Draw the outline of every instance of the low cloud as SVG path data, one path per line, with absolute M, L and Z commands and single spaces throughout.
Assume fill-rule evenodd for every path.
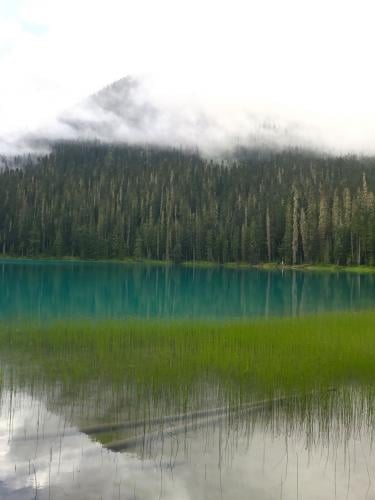
M 375 103 L 373 96 L 375 73 L 373 58 L 374 34 L 372 24 L 375 6 L 370 0 L 302 2 L 298 0 L 231 0 L 136 1 L 100 0 L 9 0 L 11 11 L 3 13 L 0 6 L 0 152 L 26 151 L 33 144 L 42 147 L 41 139 L 97 138 L 108 141 L 151 142 L 196 145 L 207 152 L 220 150 L 234 144 L 265 143 L 318 147 L 335 152 L 356 152 L 375 153 Z M 135 75 L 135 79 L 118 80 L 125 75 Z M 116 83 L 95 95 L 98 90 L 112 82 Z
M 144 81 L 127 77 L 111 84 L 69 109 L 53 120 L 29 133 L 11 134 L 0 142 L 0 152 L 11 154 L 21 154 L 27 152 L 42 153 L 48 150 L 51 142 L 62 140 L 98 140 L 104 142 L 123 142 L 133 144 L 156 144 L 164 146 L 175 146 L 198 147 L 203 153 L 211 155 L 220 154 L 236 146 L 255 147 L 269 146 L 279 148 L 292 146 L 317 147 L 321 144 L 310 129 L 297 122 L 289 122 L 273 116 L 256 114 L 244 108 L 231 110 L 188 103 L 169 102 L 165 107 L 162 102 L 155 102 L 147 77 Z

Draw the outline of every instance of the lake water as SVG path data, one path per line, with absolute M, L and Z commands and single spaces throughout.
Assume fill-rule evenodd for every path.
M 122 392 L 123 381 L 109 379 L 71 383 L 55 372 L 51 355 L 50 380 L 27 363 L 27 352 L 21 351 L 12 355 L 0 353 L 0 499 L 144 500 L 279 499 L 375 499 L 375 453 L 373 449 L 375 422 L 375 396 L 371 389 L 354 387 L 306 397 L 308 404 L 282 401 L 237 413 L 229 411 L 229 403 L 216 400 L 217 391 L 214 385 L 197 390 L 195 414 L 165 423 L 165 415 L 175 418 L 174 400 L 156 401 L 128 387 Z M 367 274 L 250 270 L 169 266 L 124 265 L 112 263 L 7 261 L 0 261 L 0 320 L 6 323 L 26 319 L 44 322 L 58 318 L 241 318 L 304 314 L 373 308 L 375 304 L 375 275 Z M 99 426 L 130 421 L 131 425 L 108 430 Z M 213 416 L 202 416 L 200 412 L 215 409 Z
M 49 409 L 45 402 L 28 394 L 3 392 L 0 416 L 0 498 L 23 500 L 39 499 L 110 500 L 120 499 L 171 500 L 252 499 L 256 500 L 287 499 L 327 500 L 332 499 L 375 499 L 375 454 L 373 450 L 373 422 L 369 425 L 363 413 L 357 412 L 345 424 L 332 412 L 328 426 L 321 415 L 315 414 L 304 420 L 286 418 L 280 414 L 270 419 L 265 417 L 256 419 L 211 425 L 208 421 L 206 427 L 188 430 L 181 435 L 166 434 L 162 439 L 155 439 L 149 451 L 143 452 L 141 447 L 117 453 L 107 449 L 94 437 L 79 431 L 78 427 L 70 425 L 65 412 Z
M 144 317 L 206 317 L 211 318 L 264 316 L 275 315 L 296 315 L 341 310 L 354 310 L 373 307 L 375 303 L 375 274 L 369 274 L 287 271 L 268 271 L 255 269 L 191 268 L 179 266 L 148 266 L 140 264 L 128 265 L 109 263 L 34 261 L 7 261 L 0 261 L 0 319 L 29 317 L 35 319 L 70 317 L 86 317 L 119 318 L 131 316 Z

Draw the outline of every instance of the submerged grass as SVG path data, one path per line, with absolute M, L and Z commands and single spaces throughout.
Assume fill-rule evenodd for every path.
M 162 320 L 158 321 L 137 319 L 118 321 L 61 321 L 42 326 L 34 324 L 0 325 L 0 351 L 5 358 L 17 359 L 18 370 L 26 378 L 32 375 L 63 384 L 81 383 L 95 380 L 115 384 L 135 384 L 139 387 L 145 387 L 155 395 L 179 391 L 188 393 L 196 383 L 218 386 L 228 395 L 233 394 L 236 399 L 245 399 L 252 395 L 268 395 L 328 388 L 332 386 L 373 384 L 375 380 L 375 312 L 328 314 L 295 318 L 280 318 L 263 320 L 218 322 L 214 321 Z
M 48 408 L 63 416 L 65 422 L 85 428 L 90 425 L 141 421 L 143 426 L 112 434 L 102 433 L 96 437 L 103 443 L 149 433 L 163 427 L 160 418 L 185 414 L 190 411 L 219 408 L 223 419 L 205 419 L 205 426 L 213 423 L 223 432 L 231 428 L 249 433 L 257 421 L 287 436 L 293 431 L 305 433 L 308 445 L 313 446 L 320 440 L 326 444 L 334 436 L 337 441 L 357 433 L 364 422 L 368 429 L 375 429 L 375 312 L 340 313 L 292 318 L 279 318 L 242 321 L 151 320 L 133 319 L 106 321 L 58 321 L 44 325 L 28 323 L 8 324 L 0 322 L 0 372 L 4 373 L 1 380 L 5 395 L 10 392 L 14 401 L 25 393 L 45 402 Z M 262 410 L 244 412 L 247 403 L 263 401 Z M 180 425 L 195 425 L 194 417 L 180 421 Z M 171 425 L 166 419 L 166 430 Z

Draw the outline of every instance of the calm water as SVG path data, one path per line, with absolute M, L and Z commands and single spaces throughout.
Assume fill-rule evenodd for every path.
M 37 318 L 76 317 L 124 317 L 128 316 L 155 317 L 237 317 L 280 315 L 291 315 L 338 310 L 353 310 L 375 306 L 375 275 L 368 274 L 336 273 L 248 270 L 217 268 L 204 269 L 175 266 L 155 266 L 103 263 L 8 261 L 0 261 L 0 319 L 27 317 Z
M 102 500 L 173 500 L 250 499 L 259 500 L 282 499 L 375 499 L 375 453 L 373 447 L 375 423 L 375 395 L 371 388 L 346 388 L 348 395 L 342 396 L 340 390 L 314 395 L 313 404 L 305 407 L 293 401 L 274 406 L 267 405 L 259 412 L 228 416 L 226 402 L 217 399 L 218 391 L 210 385 L 191 389 L 189 399 L 198 401 L 196 410 L 201 411 L 224 405 L 225 411 L 214 418 L 190 418 L 177 433 L 176 423 L 161 424 L 157 419 L 177 413 L 173 401 L 163 395 L 162 400 L 142 399 L 131 386 L 122 392 L 123 380 L 113 382 L 110 377 L 97 381 L 94 376 L 85 382 L 70 383 L 68 373 L 62 381 L 50 365 L 52 377 L 47 380 L 27 363 L 27 353 L 13 349 L 14 355 L 0 354 L 0 499 L 19 500 L 41 499 Z M 0 261 L 0 321 L 28 318 L 40 320 L 68 317 L 125 318 L 129 316 L 151 317 L 261 317 L 368 308 L 375 306 L 375 275 L 281 271 L 241 270 L 218 268 L 207 269 L 100 263 L 8 261 Z M 135 426 L 115 431 L 94 432 L 86 427 L 130 420 Z M 132 446 L 114 452 L 111 443 L 138 436 L 143 438 Z
M 70 425 L 65 416 L 48 408 L 44 402 L 27 394 L 3 392 L 0 414 L 0 498 L 23 500 L 39 499 L 106 500 L 207 500 L 216 499 L 245 500 L 297 499 L 320 500 L 343 499 L 375 499 L 375 454 L 373 450 L 373 430 L 366 420 L 364 414 L 359 411 L 350 419 L 344 429 L 331 413 L 329 423 L 321 421 L 323 415 L 314 415 L 303 422 L 287 420 L 280 415 L 270 420 L 259 418 L 247 425 L 240 421 L 233 424 L 210 425 L 178 435 L 168 434 L 152 443 L 151 452 L 142 452 L 139 447 L 118 454 L 103 447 L 96 438 L 79 431 L 78 427 Z

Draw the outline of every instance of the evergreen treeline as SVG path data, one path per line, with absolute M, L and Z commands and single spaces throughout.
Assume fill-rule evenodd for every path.
M 160 148 L 90 143 L 62 143 L 55 146 L 50 154 L 33 161 L 18 161 L 21 166 L 0 170 L 0 251 L 4 254 L 19 256 L 75 256 L 83 258 L 120 258 L 129 257 L 173 260 L 240 261 L 254 263 L 275 261 L 293 264 L 300 263 L 375 264 L 375 159 L 351 157 L 325 157 L 300 151 L 268 152 L 239 152 L 234 159 L 223 161 L 206 160 L 196 152 Z

